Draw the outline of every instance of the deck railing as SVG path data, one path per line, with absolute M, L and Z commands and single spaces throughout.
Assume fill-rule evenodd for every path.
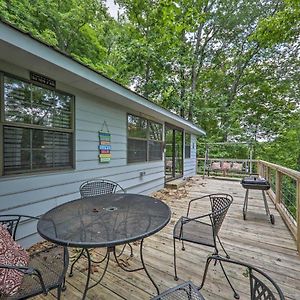
M 296 240 L 298 252 L 300 253 L 300 172 L 275 164 L 260 160 L 252 160 L 252 173 L 256 173 L 265 178 L 270 182 L 271 187 L 268 193 L 276 208 Z M 235 173 L 230 171 L 225 174 L 228 177 L 241 177 L 250 174 L 250 160 L 228 159 L 214 159 L 209 162 L 221 162 L 225 161 L 229 163 L 237 162 L 238 163 L 243 163 L 243 171 Z M 202 175 L 207 174 L 204 169 L 208 170 L 208 166 L 205 166 L 205 161 L 202 157 L 197 159 L 198 173 Z M 221 169 L 220 172 L 210 173 L 213 175 L 225 176 Z
M 300 254 L 300 172 L 271 163 L 265 161 L 259 160 L 257 162 L 257 166 L 259 175 L 267 179 L 271 183 L 271 188 L 268 192 L 269 195 L 283 219 L 287 225 L 295 239 L 297 243 L 297 249 Z
M 249 159 L 244 159 L 222 158 L 218 158 L 210 159 L 208 163 L 204 158 L 197 158 L 197 173 L 200 174 L 205 175 L 209 174 L 217 176 L 238 177 L 243 177 L 248 174 L 252 173 L 257 173 L 257 165 L 255 160 L 250 161 Z M 219 169 L 218 167 L 219 164 Z

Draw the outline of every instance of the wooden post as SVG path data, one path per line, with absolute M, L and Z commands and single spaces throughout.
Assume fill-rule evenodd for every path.
M 258 173 L 261 177 L 262 175 L 261 170 L 262 166 L 260 161 L 257 161 L 257 175 Z
M 281 189 L 282 173 L 278 170 L 276 168 L 276 182 L 275 189 L 276 187 L 275 196 L 275 205 L 278 205 L 281 201 Z
M 296 213 L 297 229 L 297 233 L 296 240 L 298 253 L 300 254 L 300 179 L 298 179 L 297 182 L 296 193 L 297 209 Z

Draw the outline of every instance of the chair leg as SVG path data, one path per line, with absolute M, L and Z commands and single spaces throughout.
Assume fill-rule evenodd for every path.
M 184 241 L 182 239 L 182 251 L 185 251 Z
M 65 291 L 66 289 L 66 278 L 64 275 L 63 281 L 61 287 L 61 291 Z
M 225 270 L 223 265 L 221 261 L 219 261 L 220 264 L 223 272 L 227 281 L 229 284 L 231 288 L 234 293 L 234 297 L 235 299 L 239 299 L 240 297 L 239 295 L 235 290 L 228 277 Z
M 222 248 L 226 255 L 226 258 L 230 259 L 230 257 L 226 250 L 225 249 L 222 242 L 221 241 L 218 235 L 217 236 L 218 240 Z
M 205 269 L 202 280 L 200 287 L 199 285 L 199 290 L 202 289 L 202 288 L 204 285 L 206 278 L 208 270 L 209 265 L 212 259 L 212 257 L 208 257 L 206 262 Z
M 176 280 L 177 282 L 178 278 L 177 274 L 176 259 L 176 245 L 175 238 L 173 238 L 174 254 L 174 271 L 175 275 L 174 276 L 174 280 Z
M 61 298 L 61 288 L 63 287 L 59 286 L 57 289 L 57 299 L 60 300 Z
M 206 278 L 208 270 L 209 265 L 212 260 L 215 260 L 215 265 L 217 261 L 213 256 L 211 256 L 207 258 L 205 269 L 201 285 L 200 284 L 199 290 L 203 288 Z M 235 299 L 239 299 L 240 297 L 238 293 L 236 292 L 227 275 L 223 265 L 221 261 L 219 261 L 221 267 L 226 279 L 234 293 L 234 297 Z

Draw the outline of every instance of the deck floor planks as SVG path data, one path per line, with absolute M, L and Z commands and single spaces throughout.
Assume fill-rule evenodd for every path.
M 228 193 L 233 196 L 234 201 L 230 208 L 220 232 L 220 236 L 229 254 L 234 258 L 254 264 L 269 274 L 279 285 L 285 294 L 287 299 L 296 300 L 300 299 L 300 257 L 297 252 L 295 242 L 271 201 L 267 197 L 271 213 L 275 215 L 275 225 L 271 224 L 265 215 L 262 195 L 260 191 L 251 190 L 249 194 L 248 212 L 246 222 L 242 217 L 242 211 L 245 191 L 238 182 L 213 179 L 204 179 L 199 175 L 186 185 L 188 192 L 187 197 L 179 199 L 173 198 L 164 201 L 170 206 L 172 213 L 171 222 L 162 230 L 144 241 L 144 258 L 149 272 L 162 291 L 168 287 L 172 287 L 186 280 L 192 280 L 195 284 L 199 284 L 202 278 L 206 258 L 212 252 L 212 248 L 186 243 L 186 251 L 181 251 L 180 243 L 177 243 L 178 273 L 180 278 L 178 282 L 174 281 L 172 231 L 175 223 L 181 215 L 185 215 L 189 199 L 212 193 Z M 119 300 L 124 299 L 149 299 L 155 294 L 155 289 L 143 271 L 127 273 L 119 269 L 113 261 L 109 266 L 108 272 L 104 278 L 102 283 L 89 291 L 87 299 Z M 218 265 L 214 267 L 212 263 L 207 278 L 202 294 L 208 299 L 218 299 L 222 300 L 233 299 L 233 295 Z M 85 282 L 86 275 L 85 268 L 86 262 L 82 260 L 78 264 L 72 278 L 67 277 L 67 290 L 62 294 L 62 299 L 80 299 Z M 228 273 L 232 279 L 242 299 L 249 299 L 248 279 L 243 276 L 241 269 L 227 267 Z M 210 208 L 209 203 L 196 204 L 197 213 L 203 214 Z M 138 247 L 134 247 L 135 256 L 129 260 L 131 267 L 138 265 Z M 101 274 L 102 266 L 99 266 L 99 273 L 92 274 L 92 282 Z M 47 296 L 39 296 L 34 299 L 55 299 L 51 294 Z M 100 253 L 95 252 L 97 257 L 103 256 L 103 249 Z M 53 295 L 57 295 L 54 290 Z

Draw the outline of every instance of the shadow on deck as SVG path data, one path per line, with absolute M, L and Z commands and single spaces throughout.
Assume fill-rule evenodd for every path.
M 271 225 L 265 214 L 262 196 L 260 191 L 250 190 L 247 221 L 243 221 L 242 212 L 245 191 L 238 182 L 210 179 L 203 179 L 198 175 L 186 184 L 187 196 L 178 199 L 173 191 L 174 196 L 164 200 L 170 207 L 172 212 L 172 218 L 169 224 L 161 231 L 145 240 L 144 245 L 144 258 L 152 277 L 162 291 L 174 286 L 186 280 L 192 280 L 196 285 L 200 285 L 207 256 L 212 252 L 212 248 L 186 243 L 186 251 L 181 251 L 180 243 L 177 243 L 179 282 L 173 280 L 173 250 L 172 233 L 173 227 L 178 218 L 186 213 L 187 205 L 189 199 L 207 194 L 221 192 L 232 194 L 234 201 L 223 224 L 220 235 L 226 249 L 232 258 L 246 262 L 257 266 L 267 273 L 276 281 L 283 291 L 287 299 L 300 299 L 300 257 L 297 253 L 295 242 L 270 200 L 268 199 L 271 212 L 275 217 L 275 225 Z M 87 299 L 149 299 L 155 294 L 155 289 L 143 271 L 127 273 L 117 268 L 116 264 L 112 261 L 102 283 L 89 291 Z M 207 299 L 233 299 L 233 295 L 219 267 L 211 265 L 205 285 L 202 291 L 203 296 Z M 86 277 L 86 260 L 80 260 L 72 278 L 67 277 L 67 290 L 62 294 L 62 299 L 81 299 Z M 227 268 L 228 274 L 231 278 L 242 299 L 249 299 L 249 279 L 245 277 L 244 270 L 236 267 Z M 128 255 L 124 255 L 123 261 L 124 265 L 131 267 L 137 266 L 139 261 L 137 245 L 133 245 L 136 255 L 130 259 Z M 101 274 L 102 266 L 95 266 L 91 279 L 96 280 Z M 209 204 L 198 206 L 199 214 L 205 213 L 209 208 Z M 104 255 L 104 250 L 93 251 L 93 257 L 100 257 Z M 50 293 L 47 297 L 39 296 L 34 299 L 55 299 Z

